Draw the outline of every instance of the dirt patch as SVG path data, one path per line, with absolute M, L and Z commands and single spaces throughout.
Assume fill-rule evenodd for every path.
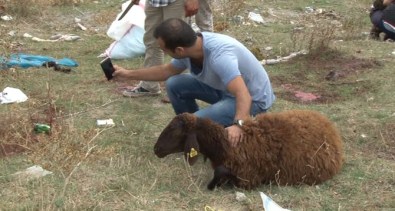
M 342 86 L 349 86 L 353 94 L 357 95 L 361 95 L 375 88 L 369 83 L 355 80 L 349 80 L 349 78 L 354 78 L 363 73 L 381 65 L 378 61 L 371 59 L 358 58 L 353 56 L 345 55 L 339 52 L 330 50 L 317 56 L 305 55 L 297 57 L 284 65 L 288 76 L 280 75 L 272 75 L 271 80 L 274 86 L 280 88 L 275 92 L 278 97 L 289 101 L 301 103 L 331 103 L 345 99 L 342 93 Z

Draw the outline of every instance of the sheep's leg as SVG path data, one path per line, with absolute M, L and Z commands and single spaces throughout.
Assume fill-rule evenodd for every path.
M 210 183 L 209 183 L 207 187 L 209 190 L 213 190 L 216 186 L 220 186 L 226 179 L 230 179 L 232 181 L 236 179 L 236 177 L 235 176 L 231 174 L 230 170 L 222 165 L 218 166 L 214 169 L 214 176 Z

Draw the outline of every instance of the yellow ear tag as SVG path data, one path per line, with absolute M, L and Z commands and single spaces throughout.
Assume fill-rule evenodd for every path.
M 193 148 L 191 148 L 189 155 L 191 158 L 197 156 L 198 154 L 198 152 Z

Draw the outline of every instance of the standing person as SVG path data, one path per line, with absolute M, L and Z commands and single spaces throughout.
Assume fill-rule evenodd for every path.
M 267 73 L 261 64 L 245 46 L 235 39 L 225 35 L 209 32 L 195 33 L 189 24 L 180 19 L 168 19 L 162 23 L 155 29 L 154 36 L 161 49 L 173 58 L 170 63 L 136 70 L 128 70 L 115 64 L 114 80 L 126 80 L 166 81 L 166 89 L 173 108 L 176 114 L 185 112 L 194 113 L 197 117 L 209 118 L 226 127 L 229 140 L 234 147 L 242 139 L 243 135 L 241 128 L 245 119 L 252 115 L 267 111 L 272 105 L 275 99 L 272 87 Z M 195 100 L 200 100 L 212 104 L 204 108 L 200 108 Z M 190 73 L 181 74 L 185 69 L 189 69 Z
M 198 0 L 147 0 L 145 7 L 145 12 L 146 16 L 145 23 L 145 32 L 143 40 L 146 47 L 145 57 L 144 62 L 144 67 L 149 67 L 157 65 L 163 64 L 164 60 L 164 53 L 159 47 L 153 35 L 154 29 L 162 22 L 170 18 L 180 18 L 189 17 L 194 15 L 198 12 L 199 6 Z M 137 86 L 130 89 L 126 89 L 122 94 L 128 97 L 135 97 L 151 95 L 158 95 L 161 93 L 160 86 L 158 82 L 146 81 L 141 81 Z M 133 0 L 133 2 L 138 4 L 139 0 Z
M 210 0 L 199 0 L 199 8 L 198 12 L 195 16 L 195 20 L 196 24 L 200 30 L 202 32 L 206 31 L 209 32 L 213 32 L 213 16 L 211 8 L 209 3 L 208 1 Z
M 395 0 L 375 0 L 372 6 L 370 14 L 370 18 L 373 25 L 371 32 L 371 37 L 374 39 L 378 39 L 380 38 L 379 34 L 382 32 L 386 33 L 385 34 L 384 39 L 385 40 L 389 38 L 393 40 L 395 40 Z

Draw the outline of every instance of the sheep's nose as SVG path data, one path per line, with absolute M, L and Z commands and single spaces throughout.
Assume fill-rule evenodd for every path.
M 160 152 L 160 147 L 156 146 L 154 146 L 154 151 L 156 154 L 159 150 Z

